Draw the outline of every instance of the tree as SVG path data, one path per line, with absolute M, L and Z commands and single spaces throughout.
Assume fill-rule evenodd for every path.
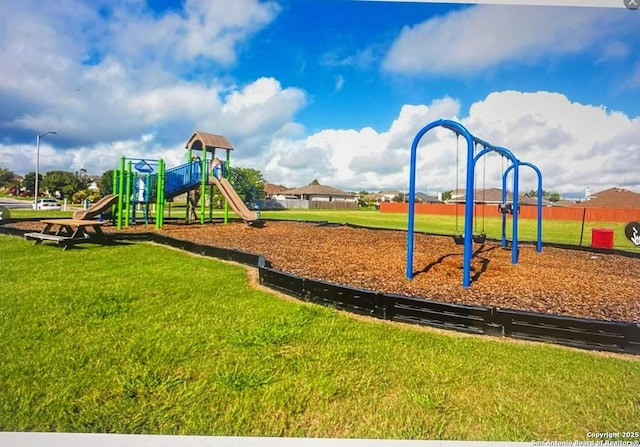
M 452 195 L 453 191 L 451 190 L 446 191 L 442 192 L 442 200 L 444 201 L 451 200 Z
M 542 192 L 542 197 L 552 202 L 556 202 L 560 200 L 560 196 L 558 192 L 547 191 L 543 189 Z M 537 190 L 533 189 L 526 193 L 527 197 L 536 198 L 537 196 Z
M 0 168 L 0 188 L 13 186 L 15 182 L 15 173 L 10 170 L 6 168 Z
M 406 202 L 407 200 L 407 195 L 402 193 L 400 193 L 392 198 L 392 202 Z
M 308 185 L 320 185 L 319 181 L 316 179 L 315 179 Z
M 75 172 L 75 174 L 77 185 L 78 190 L 86 190 L 91 183 L 91 180 L 87 173 L 86 169 L 83 168 L 78 171 Z
M 113 193 L 113 176 L 114 170 L 112 169 L 104 172 L 101 177 L 100 186 L 100 191 L 102 195 L 110 194 Z
M 369 192 L 365 190 L 361 191 L 357 193 L 358 206 L 363 208 L 366 207 L 371 207 L 375 205 L 376 204 L 375 197 L 374 195 Z
M 65 171 L 49 171 L 44 176 L 41 183 L 43 189 L 47 190 L 51 194 L 59 193 L 60 198 L 71 198 L 74 193 L 86 188 L 83 182 L 82 176 L 78 173 L 73 173 Z
M 28 172 L 24 177 L 22 182 L 22 186 L 32 195 L 33 195 L 35 188 L 35 172 Z M 38 174 L 39 189 L 42 189 L 42 181 L 43 177 L 42 174 Z
M 236 167 L 234 169 L 247 178 L 257 191 L 260 198 L 264 198 L 265 194 L 264 190 L 265 180 L 261 172 L 253 168 Z
M 243 201 L 247 203 L 255 201 L 257 199 L 263 199 L 266 195 L 264 188 L 266 182 L 261 172 L 253 168 L 233 167 L 233 170 L 244 176 L 247 180 L 255 189 L 258 195 L 256 199 L 248 190 L 244 195 L 241 191 L 237 191 L 240 195 Z M 213 193 L 212 200 L 215 208 L 220 208 L 224 202 L 224 198 L 216 187 Z M 205 194 L 199 199 L 208 201 L 209 189 L 205 187 Z

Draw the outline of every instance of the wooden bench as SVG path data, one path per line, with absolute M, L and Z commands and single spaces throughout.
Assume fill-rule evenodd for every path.
M 64 247 L 63 250 L 78 243 L 104 243 L 105 237 L 101 227 L 105 222 L 90 220 L 68 219 L 47 219 L 39 221 L 45 224 L 44 228 L 39 232 L 31 232 L 24 235 L 26 239 L 35 241 L 35 245 L 42 243 L 44 241 L 50 241 Z

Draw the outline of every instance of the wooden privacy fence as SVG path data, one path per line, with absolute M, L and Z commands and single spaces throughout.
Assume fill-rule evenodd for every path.
M 298 199 L 294 199 L 276 200 L 271 199 L 262 201 L 261 205 L 263 210 L 276 209 L 322 209 L 345 210 L 355 210 L 359 207 L 357 202 L 343 201 L 304 200 Z
M 355 210 L 359 207 L 357 202 L 341 201 L 323 201 L 311 200 L 309 208 L 312 209 L 323 209 L 346 210 Z
M 542 208 L 542 219 L 557 220 L 580 221 L 584 218 L 587 222 L 609 222 L 626 223 L 634 221 L 640 221 L 640 208 L 601 208 L 579 207 L 558 207 L 548 206 Z M 416 203 L 415 208 L 416 214 L 444 215 L 456 216 L 456 211 L 459 216 L 464 216 L 464 204 L 430 204 Z M 501 217 L 497 204 L 488 205 L 476 204 L 474 211 L 475 216 Z M 380 206 L 380 211 L 390 213 L 408 213 L 408 203 L 382 202 Z M 537 206 L 522 205 L 519 217 L 526 219 L 537 219 Z

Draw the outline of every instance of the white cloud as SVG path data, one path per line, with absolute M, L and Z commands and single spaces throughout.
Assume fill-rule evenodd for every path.
M 121 141 L 137 140 L 139 135 L 150 134 L 167 146 L 181 144 L 196 128 L 224 133 L 238 144 L 247 146 L 244 152 L 248 157 L 266 145 L 265 138 L 289 132 L 296 127 L 292 117 L 306 102 L 306 92 L 296 88 L 284 88 L 274 78 L 260 78 L 239 86 L 234 79 L 205 74 L 187 80 L 181 79 L 186 66 L 203 63 L 207 68 L 232 64 L 238 52 L 250 37 L 274 19 L 280 7 L 274 2 L 253 0 L 223 1 L 188 0 L 181 11 L 170 11 L 160 14 L 151 13 L 142 1 L 105 2 L 89 5 L 82 1 L 64 0 L 54 7 L 30 0 L 3 3 L 0 18 L 0 90 L 0 127 L 11 133 L 37 133 L 45 129 L 58 130 L 57 145 L 67 150 L 94 145 L 97 149 Z M 70 159 L 65 155 L 59 159 L 62 169 Z
M 509 91 L 489 95 L 485 100 L 472 105 L 469 117 L 463 121 L 474 134 L 491 142 L 511 149 L 518 158 L 536 164 L 542 171 L 546 179 L 546 188 L 565 192 L 580 192 L 588 185 L 594 190 L 620 184 L 639 187 L 633 164 L 640 161 L 632 149 L 639 148 L 637 136 L 640 132 L 640 118 L 631 118 L 622 113 L 610 111 L 600 106 L 585 105 L 573 102 L 563 95 L 549 92 L 525 93 Z M 533 177 L 525 173 L 524 179 Z
M 600 43 L 611 34 L 633 29 L 637 26 L 625 11 L 582 8 L 566 8 L 481 5 L 451 12 L 445 16 L 435 17 L 411 27 L 405 26 L 390 48 L 383 62 L 383 67 L 387 72 L 413 74 L 428 73 L 433 74 L 466 75 L 495 66 L 506 61 L 515 61 L 527 64 L 549 55 L 562 55 L 578 52 Z M 605 51 L 613 52 L 619 56 L 622 48 L 607 44 Z
M 108 50 L 133 64 L 138 60 L 152 60 L 164 63 L 182 63 L 202 57 L 223 64 L 235 63 L 239 46 L 248 38 L 273 20 L 279 12 L 279 6 L 274 2 L 260 2 L 256 0 L 186 0 L 183 10 L 174 12 L 170 11 L 159 17 L 142 8 L 132 8 L 129 2 L 117 3 L 111 7 L 112 15 L 107 31 L 109 38 Z
M 262 171 L 269 181 L 295 187 L 317 179 L 322 183 L 348 190 L 404 189 L 408 186 L 410 147 L 416 133 L 429 122 L 441 118 L 458 120 L 476 136 L 496 145 L 509 148 L 519 159 L 533 163 L 543 171 L 545 189 L 579 196 L 588 185 L 594 191 L 619 185 L 640 191 L 637 168 L 640 164 L 640 117 L 633 117 L 598 106 L 577 103 L 558 93 L 505 91 L 492 93 L 462 114 L 458 101 L 448 97 L 435 100 L 428 105 L 404 105 L 386 131 L 379 132 L 371 128 L 355 129 L 328 129 L 305 136 L 300 125 L 288 121 L 288 112 L 283 113 L 272 128 L 261 123 L 241 123 L 263 133 L 254 140 L 248 136 L 231 139 L 237 149 L 233 154 L 233 164 L 253 167 Z M 41 147 L 41 170 L 84 168 L 95 174 L 117 166 L 119 156 L 164 158 L 170 167 L 184 161 L 184 144 L 191 130 L 180 135 L 178 144 L 166 145 L 152 133 L 136 139 L 121 140 L 90 146 L 82 146 L 64 151 L 55 150 L 55 136 L 45 139 Z M 458 152 L 455 134 L 445 129 L 437 128 L 427 134 L 419 143 L 417 184 L 419 189 L 428 192 L 444 191 L 455 187 L 457 153 L 459 186 L 463 187 L 465 171 L 465 143 L 460 139 Z M 222 98 L 215 119 L 240 120 L 246 110 L 256 107 L 268 114 L 271 102 L 288 104 L 287 96 L 298 97 L 300 91 L 288 94 L 274 80 L 264 79 L 259 82 L 234 91 Z M 19 173 L 33 170 L 34 145 L 16 145 L 0 144 L 0 165 L 10 166 Z M 477 166 L 476 187 L 499 187 L 506 163 L 499 156 L 490 154 Z M 535 189 L 536 179 L 529 169 L 522 169 L 520 190 Z M 196 89 L 190 92 L 186 85 L 185 90 L 196 96 L 203 93 Z M 260 89 L 252 101 L 250 91 Z
M 306 94 L 303 90 L 296 88 L 282 88 L 281 84 L 275 78 L 261 78 L 239 90 L 235 90 L 225 97 L 225 102 L 221 109 L 220 114 L 208 117 L 202 121 L 203 128 L 214 129 L 224 129 L 225 135 L 236 141 L 237 146 L 243 147 L 244 156 L 249 157 L 264 149 L 270 139 L 275 135 L 290 130 L 294 114 L 307 103 Z
M 147 134 L 131 140 L 114 141 L 109 143 L 101 143 L 94 146 L 82 146 L 63 151 L 57 150 L 55 146 L 55 140 L 58 136 L 49 136 L 42 139 L 40 147 L 40 172 L 44 173 L 51 170 L 65 170 L 74 172 L 81 169 L 87 169 L 90 174 L 100 174 L 108 169 L 118 168 L 120 156 L 126 155 L 130 157 L 151 158 L 149 148 L 156 145 L 153 135 Z M 22 174 L 35 171 L 36 146 L 35 142 L 31 145 L 20 144 L 8 145 L 0 144 L 0 166 L 10 166 L 13 171 Z M 168 158 L 170 162 L 183 162 L 182 152 L 174 150 L 159 149 L 153 156 Z
M 34 170 L 35 134 L 53 128 L 60 134 L 44 140 L 41 149 L 41 170 L 86 168 L 92 174 L 116 167 L 119 156 L 164 158 L 170 166 L 184 162 L 184 143 L 194 130 L 223 133 L 235 144 L 234 164 L 256 167 L 271 181 L 297 187 L 317 178 L 323 183 L 346 189 L 401 189 L 408 184 L 409 148 L 420 127 L 440 117 L 460 120 L 478 137 L 513 150 L 520 157 L 541 166 L 546 180 L 545 188 L 566 192 L 624 184 L 631 187 L 638 177 L 634 169 L 640 162 L 640 119 L 593 105 L 578 104 L 559 93 L 494 92 L 462 112 L 457 98 L 444 97 L 401 107 L 395 120 L 382 132 L 371 129 L 327 129 L 308 135 L 294 117 L 308 102 L 307 92 L 294 86 L 283 86 L 277 78 L 263 77 L 243 83 L 221 76 L 218 71 L 234 62 L 249 38 L 272 20 L 279 11 L 275 3 L 246 0 L 233 3 L 188 1 L 184 10 L 152 15 L 142 1 L 103 2 L 91 7 L 77 0 L 62 0 L 56 4 L 26 0 L 2 3 L 0 22 L 0 127 L 3 131 L 0 147 L 0 164 L 20 173 Z M 608 27 L 619 29 L 628 25 L 618 21 L 618 12 L 584 9 L 534 9 L 513 22 L 515 16 L 508 7 L 471 7 L 405 30 L 387 55 L 386 67 L 406 72 L 446 73 L 485 68 L 501 62 L 561 54 L 601 45 L 604 58 L 627 58 L 627 46 L 606 40 Z M 455 188 L 456 139 L 447 129 L 430 132 L 421 142 L 418 163 L 418 185 L 428 192 Z M 376 52 L 372 46 L 357 57 L 327 59 L 326 63 L 335 67 L 369 65 Z M 500 157 L 487 158 L 486 178 L 494 184 L 500 179 Z M 186 80 L 181 77 L 185 68 L 204 61 L 205 68 Z M 13 134 L 33 134 L 33 144 L 12 143 Z M 629 82 L 639 84 L 640 69 L 629 74 Z M 335 88 L 352 86 L 339 76 Z M 498 37 L 486 30 L 501 30 Z
M 526 93 L 507 91 L 491 93 L 487 98 L 472 105 L 467 116 L 459 117 L 459 103 L 448 97 L 433 101 L 430 105 L 404 106 L 388 131 L 379 133 L 370 128 L 321 131 L 304 139 L 275 139 L 268 151 L 270 158 L 263 171 L 269 181 L 298 187 L 317 178 L 323 183 L 349 190 L 403 188 L 408 184 L 410 153 L 410 146 L 416 134 L 423 126 L 436 119 L 443 118 L 458 120 L 476 136 L 492 144 L 510 149 L 519 159 L 533 163 L 543 171 L 545 189 L 578 196 L 589 185 L 594 192 L 617 184 L 640 190 L 636 168 L 640 163 L 640 117 L 631 118 L 622 113 L 608 111 L 603 107 L 574 103 L 562 94 L 545 92 Z M 455 188 L 456 168 L 456 136 L 447 129 L 437 128 L 425 135 L 419 143 L 417 177 L 418 188 L 431 193 Z M 496 154 L 488 154 L 476 167 L 476 187 L 500 187 L 507 161 Z M 464 141 L 460 139 L 458 152 L 459 162 L 458 170 L 459 186 L 464 187 L 466 153 Z M 536 178 L 532 170 L 522 169 L 520 190 L 536 188 Z
M 449 97 L 433 101 L 430 105 L 407 105 L 402 108 L 398 117 L 391 125 L 389 131 L 380 133 L 369 127 L 358 130 L 350 129 L 329 129 L 318 132 L 302 140 L 282 139 L 275 139 L 265 153 L 269 163 L 265 163 L 264 174 L 269 181 L 294 186 L 306 185 L 316 177 L 321 183 L 352 190 L 367 188 L 390 188 L 408 184 L 408 164 L 411 142 L 416 133 L 427 123 L 442 116 L 453 118 L 458 112 L 460 105 Z M 300 159 L 310 161 L 305 169 L 301 169 Z M 295 166 L 290 165 L 290 156 L 296 160 Z M 323 154 L 318 159 L 317 153 Z

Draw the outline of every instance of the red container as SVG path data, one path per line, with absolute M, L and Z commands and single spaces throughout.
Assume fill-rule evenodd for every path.
M 609 228 L 592 228 L 592 242 L 591 246 L 599 248 L 613 248 L 614 230 Z

